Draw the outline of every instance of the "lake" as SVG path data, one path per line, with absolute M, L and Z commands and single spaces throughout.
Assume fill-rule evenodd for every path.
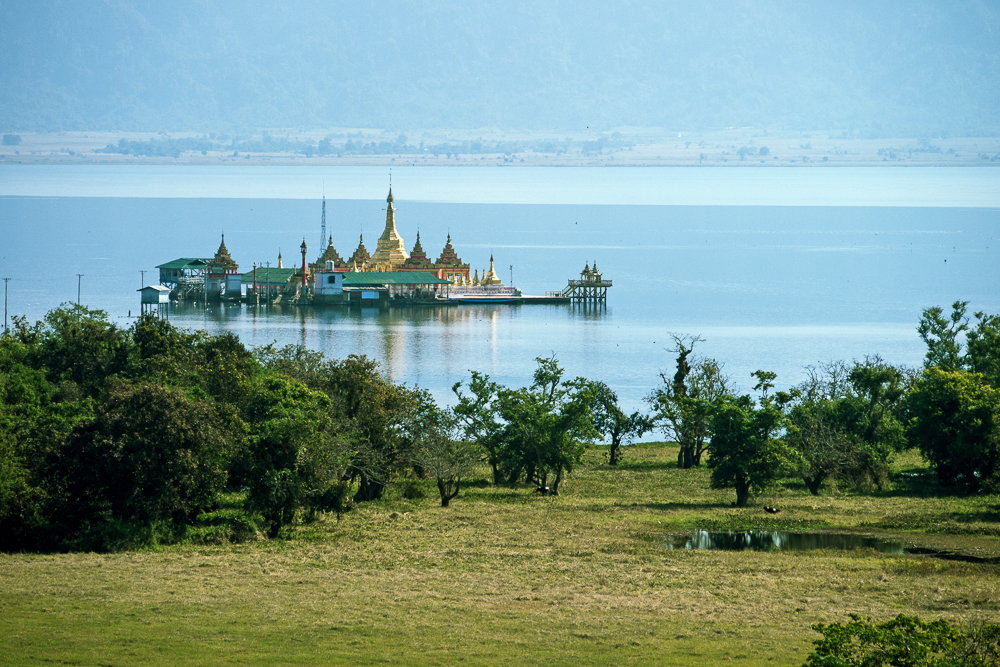
M 754 369 L 774 370 L 782 388 L 804 380 L 806 365 L 878 354 L 893 363 L 919 366 L 925 350 L 914 329 L 923 308 L 968 299 L 972 310 L 1000 311 L 1000 169 L 833 168 L 741 169 L 393 168 L 398 231 L 411 249 L 418 231 L 426 254 L 436 259 L 449 233 L 460 257 L 482 273 L 493 253 L 500 277 L 532 295 L 561 288 L 589 262 L 614 281 L 606 309 L 565 306 L 468 306 L 388 311 L 298 308 L 259 310 L 229 306 L 173 309 L 170 319 L 180 326 L 234 331 L 249 345 L 301 343 L 337 358 L 354 353 L 377 357 L 395 380 L 427 387 L 440 401 L 451 402 L 450 387 L 474 368 L 512 386 L 529 383 L 535 357 L 555 354 L 568 373 L 608 382 L 631 410 L 643 407 L 642 398 L 658 384 L 660 371 L 672 372 L 671 333 L 702 336 L 695 351 L 717 358 L 742 389 L 749 390 Z M 157 279 L 154 266 L 179 257 L 212 256 L 224 232 L 229 251 L 246 271 L 253 261 L 275 265 L 279 248 L 288 267 L 301 261 L 297 246 L 306 238 L 310 262 L 319 254 L 321 191 L 327 194 L 327 227 L 341 256 L 349 256 L 363 232 L 370 252 L 383 228 L 387 173 L 368 167 L 24 167 L 0 166 L 0 277 L 9 276 L 9 311 L 35 320 L 62 301 L 76 301 L 78 280 L 83 304 L 102 309 L 124 327 L 139 308 L 136 289 Z

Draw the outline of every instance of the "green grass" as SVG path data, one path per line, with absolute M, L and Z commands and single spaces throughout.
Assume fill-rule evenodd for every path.
M 698 552 L 664 549 L 667 535 L 701 527 L 843 530 L 901 537 L 916 544 L 984 557 L 1000 557 L 1000 500 L 995 496 L 953 497 L 924 486 L 911 494 L 905 476 L 894 480 L 895 488 L 871 495 L 841 493 L 813 497 L 794 481 L 772 490 L 759 503 L 781 507 L 780 515 L 731 507 L 732 492 L 709 490 L 707 470 L 677 470 L 675 448 L 653 444 L 632 447 L 618 470 L 607 466 L 598 447 L 563 485 L 560 498 L 540 497 L 527 488 L 497 488 L 473 479 L 449 508 L 440 508 L 431 482 L 418 481 L 426 495 L 414 498 L 414 485 L 397 485 L 384 501 L 366 504 L 337 522 L 334 516 L 292 529 L 289 539 L 232 544 L 207 529 L 229 525 L 223 517 L 204 519 L 188 542 L 147 551 L 110 554 L 0 555 L 0 664 L 124 665 L 128 664 L 573 665 L 701 665 L 721 661 L 750 665 L 801 665 L 811 648 L 813 623 L 843 621 L 850 611 L 884 620 L 901 612 L 956 622 L 1000 620 L 1000 566 L 859 552 L 748 553 Z M 918 459 L 902 456 L 896 470 L 923 472 Z

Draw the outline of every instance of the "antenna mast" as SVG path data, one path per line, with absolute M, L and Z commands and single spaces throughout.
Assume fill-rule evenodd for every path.
M 326 221 L 325 198 L 325 191 L 323 195 L 322 205 L 321 228 L 321 238 L 319 247 L 321 252 L 325 249 L 327 241 Z

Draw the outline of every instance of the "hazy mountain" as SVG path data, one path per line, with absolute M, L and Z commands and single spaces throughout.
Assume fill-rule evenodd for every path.
M 396 2 L 87 0 L 6 0 L 0 6 L 0 127 L 5 131 L 51 130 L 234 130 L 270 127 L 378 127 L 404 129 L 428 127 L 576 130 L 630 125 L 690 129 L 748 126 L 783 128 L 858 129 L 872 135 L 1000 134 L 1000 4 L 992 0 L 894 1 L 624 2 L 513 2 L 442 0 L 417 3 Z

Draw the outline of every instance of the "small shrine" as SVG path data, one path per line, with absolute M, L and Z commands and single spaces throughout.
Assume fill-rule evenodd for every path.
M 484 273 L 483 279 L 481 280 L 480 284 L 490 286 L 488 285 L 497 286 L 502 285 L 502 281 L 496 274 L 494 266 L 494 260 L 491 253 L 490 260 L 490 265 L 488 273 Z

